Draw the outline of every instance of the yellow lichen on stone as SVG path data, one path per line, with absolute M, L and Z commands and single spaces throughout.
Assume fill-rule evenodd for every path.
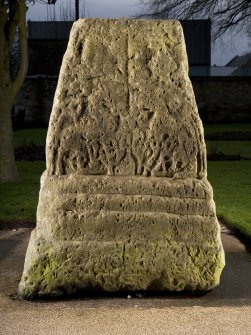
M 208 290 L 218 285 L 221 272 L 224 265 L 224 254 L 220 238 L 220 229 L 216 216 L 212 190 L 207 180 L 206 152 L 202 124 L 198 114 L 192 87 L 188 74 L 188 65 L 185 44 L 179 21 L 111 19 L 84 19 L 76 22 L 72 29 L 68 46 L 61 69 L 48 131 L 46 149 L 46 170 L 41 179 L 41 187 L 37 212 L 37 228 L 32 234 L 28 249 L 22 278 L 19 288 L 20 294 L 27 298 L 70 294 L 79 290 L 111 291 L 126 290 Z

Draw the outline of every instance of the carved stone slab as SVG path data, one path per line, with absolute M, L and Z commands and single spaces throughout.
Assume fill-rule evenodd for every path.
M 47 168 L 42 177 L 37 217 L 37 228 L 33 231 L 27 252 L 23 276 L 19 286 L 20 294 L 27 298 L 58 295 L 83 290 L 105 290 L 109 291 L 126 290 L 208 290 L 218 284 L 224 263 L 224 255 L 211 187 L 206 178 L 206 152 L 202 125 L 198 114 L 192 87 L 189 79 L 187 58 L 181 24 L 176 21 L 112 19 L 84 19 L 76 22 L 72 29 L 67 50 L 63 60 L 47 137 Z

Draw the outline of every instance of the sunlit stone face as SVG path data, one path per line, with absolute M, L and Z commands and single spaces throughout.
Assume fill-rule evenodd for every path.
M 33 232 L 26 257 L 24 273 L 19 287 L 21 295 L 28 297 L 55 295 L 89 289 L 110 291 L 147 289 L 166 290 L 208 290 L 218 284 L 224 261 L 211 187 L 206 178 L 206 155 L 202 124 L 199 118 L 192 88 L 188 75 L 187 59 L 182 29 L 178 21 L 83 19 L 74 24 L 61 70 L 47 137 L 47 168 L 41 179 L 41 188 L 37 216 L 37 228 Z

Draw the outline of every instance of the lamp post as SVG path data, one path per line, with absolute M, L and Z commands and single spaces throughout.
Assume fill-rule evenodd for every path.
M 75 20 L 78 20 L 79 18 L 79 0 L 75 0 Z

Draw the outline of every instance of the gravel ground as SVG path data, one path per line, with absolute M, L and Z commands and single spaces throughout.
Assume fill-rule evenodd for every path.
M 22 271 L 25 253 L 31 229 L 23 228 L 15 230 L 0 231 L 0 335 L 69 335 L 93 335 L 97 334 L 104 335 L 108 334 L 121 335 L 137 334 L 148 335 L 188 334 L 251 335 L 251 255 L 244 247 L 225 227 L 222 232 L 222 238 L 226 254 L 226 266 L 223 272 L 221 283 L 219 287 L 202 296 L 194 296 L 187 294 L 146 294 L 141 298 L 140 294 L 130 293 L 131 299 L 127 299 L 127 294 L 118 296 L 86 297 L 81 297 L 68 300 L 50 301 L 27 301 L 20 299 L 17 295 L 17 287 Z

